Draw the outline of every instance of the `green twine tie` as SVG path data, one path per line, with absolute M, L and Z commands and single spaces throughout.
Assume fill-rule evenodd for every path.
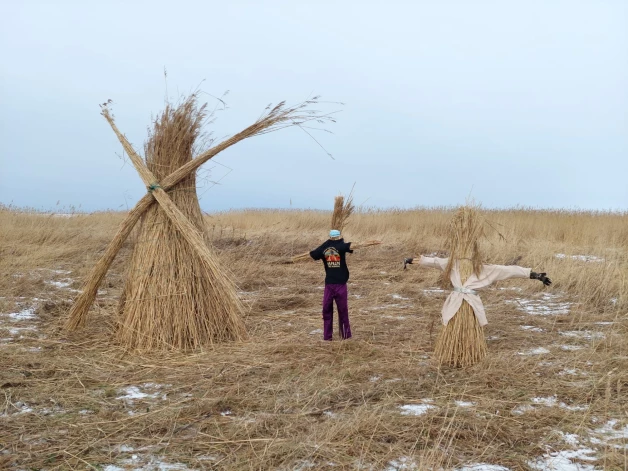
M 152 183 L 147 187 L 149 192 L 151 193 L 156 189 L 161 188 L 161 186 L 157 183 Z

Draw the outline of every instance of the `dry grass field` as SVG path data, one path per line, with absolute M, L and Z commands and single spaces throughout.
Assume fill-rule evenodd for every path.
M 523 265 L 548 273 L 555 283 L 548 289 L 535 280 L 513 280 L 496 284 L 481 293 L 487 310 L 489 359 L 470 369 L 440 369 L 431 359 L 445 293 L 438 286 L 438 272 L 413 265 L 404 271 L 400 266 L 404 256 L 441 253 L 451 210 L 437 208 L 408 211 L 363 211 L 353 215 L 344 236 L 349 241 L 380 239 L 384 244 L 349 254 L 352 340 L 323 342 L 321 312 L 323 267 L 314 261 L 286 264 L 290 257 L 317 246 L 325 239 L 331 213 L 308 211 L 249 211 L 207 215 L 206 222 L 222 266 L 232 272 L 247 310 L 248 340 L 188 353 L 152 354 L 125 351 L 111 341 L 124 272 L 133 241 L 128 241 L 100 291 L 86 330 L 69 336 L 61 326 L 81 282 L 115 232 L 123 214 L 103 213 L 62 217 L 1 208 L 0 219 L 0 468 L 22 470 L 315 470 L 399 470 L 448 469 L 484 471 L 525 470 L 624 470 L 628 468 L 628 214 L 519 210 L 486 212 L 493 228 L 483 247 L 490 263 Z

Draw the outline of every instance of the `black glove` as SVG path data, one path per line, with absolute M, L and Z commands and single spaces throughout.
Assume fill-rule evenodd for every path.
M 550 286 L 552 283 L 551 279 L 547 277 L 545 272 L 539 273 L 531 272 L 530 275 L 530 279 L 536 279 L 540 281 L 546 286 Z
M 413 262 L 413 258 L 405 258 L 403 264 L 404 262 L 404 264 L 403 268 L 406 269 L 407 265 L 408 264 L 412 264 Z

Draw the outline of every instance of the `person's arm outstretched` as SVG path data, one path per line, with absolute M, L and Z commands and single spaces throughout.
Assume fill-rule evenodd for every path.
M 314 260 L 319 260 L 323 258 L 323 251 L 324 253 L 323 247 L 324 244 L 309 252 L 310 257 Z

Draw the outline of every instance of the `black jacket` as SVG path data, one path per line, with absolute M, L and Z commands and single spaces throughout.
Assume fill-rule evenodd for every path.
M 310 256 L 315 260 L 323 260 L 326 273 L 325 284 L 346 284 L 349 278 L 349 271 L 346 262 L 346 253 L 353 253 L 350 247 L 352 242 L 345 243 L 343 239 L 334 240 L 329 239 L 316 249 L 310 252 Z

